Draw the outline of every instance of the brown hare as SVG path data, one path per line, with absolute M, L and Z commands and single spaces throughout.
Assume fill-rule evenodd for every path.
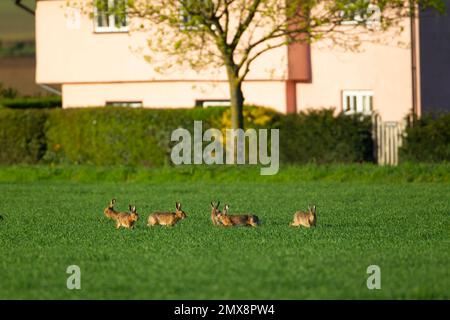
M 217 216 L 218 220 L 225 226 L 239 226 L 241 225 L 246 226 L 250 226 L 254 227 L 259 226 L 260 222 L 259 218 L 255 215 L 248 214 L 242 215 L 230 215 L 228 214 L 229 206 L 225 204 L 223 213 L 219 213 Z
M 221 212 L 219 208 L 220 202 L 220 200 L 215 206 L 213 202 L 211 202 L 211 209 L 212 207 L 211 216 L 211 220 L 214 225 L 219 225 L 220 223 L 218 219 L 218 215 L 222 213 Z
M 316 210 L 316 206 L 315 205 L 311 207 L 308 206 L 308 212 L 302 212 L 300 211 L 295 213 L 294 215 L 293 222 L 289 225 L 296 227 L 303 226 L 307 228 L 314 227 L 316 226 L 317 216 Z
M 186 218 L 187 217 L 185 212 L 181 210 L 181 203 L 176 202 L 176 212 L 157 212 L 150 214 L 147 225 L 150 226 L 160 225 L 171 226 L 175 225 L 178 221 Z
M 104 210 L 104 215 L 108 218 L 113 220 L 118 213 L 118 212 L 114 210 L 115 202 L 116 204 L 116 199 L 112 199 L 108 205 Z
M 137 212 L 136 211 L 136 207 L 134 206 L 129 205 L 129 207 L 130 213 L 124 212 L 117 213 L 113 218 L 116 222 L 116 228 L 119 229 L 120 227 L 129 228 L 133 229 L 135 224 L 139 217 Z

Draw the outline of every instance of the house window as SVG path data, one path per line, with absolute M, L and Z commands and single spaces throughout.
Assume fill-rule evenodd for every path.
M 356 12 L 352 12 L 342 11 L 341 14 L 341 16 L 343 19 L 341 23 L 343 25 L 355 25 L 361 23 L 363 20 L 363 16 L 362 16 L 360 11 Z
M 342 100 L 343 110 L 345 114 L 353 114 L 357 113 L 366 114 L 371 114 L 373 110 L 373 91 L 363 90 L 345 90 L 342 95 L 343 101 Z
M 377 5 L 369 3 L 369 0 L 351 0 L 340 13 L 340 15 L 343 20 L 341 23 L 343 25 L 353 25 L 365 23 L 368 28 L 377 28 L 379 25 L 381 17 L 381 13 L 380 9 Z
M 143 105 L 142 101 L 108 101 L 107 103 L 106 101 L 106 106 L 111 107 L 124 107 L 139 108 L 143 106 Z
M 126 0 L 94 0 L 94 24 L 95 32 L 128 32 L 128 23 L 126 13 Z
M 189 13 L 190 12 L 195 12 L 201 10 L 208 10 L 213 2 L 205 0 L 201 1 L 197 0 L 179 0 L 179 12 L 180 30 L 198 30 L 201 25 L 198 20 L 198 17 Z
M 189 6 L 190 2 L 189 0 L 180 0 L 179 5 L 179 14 L 180 26 L 180 30 L 191 30 L 193 29 L 192 22 L 192 17 L 187 11 L 185 6 Z
M 195 102 L 195 106 L 198 107 L 226 107 L 230 106 L 230 100 L 222 99 L 214 99 L 212 100 L 196 100 Z

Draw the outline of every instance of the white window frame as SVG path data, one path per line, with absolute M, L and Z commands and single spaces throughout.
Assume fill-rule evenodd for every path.
M 110 107 L 121 107 L 138 108 L 142 108 L 143 106 L 143 105 L 142 101 L 118 101 L 114 100 L 116 101 L 106 101 L 105 106 Z
M 373 113 L 374 107 L 373 98 L 374 100 L 374 92 L 371 90 L 342 90 L 342 109 L 345 114 L 360 114 L 369 115 Z
M 124 26 L 117 27 L 116 24 L 116 15 L 112 14 L 108 15 L 108 26 L 99 26 L 97 16 L 98 18 L 98 10 L 94 3 L 94 31 L 97 33 L 113 33 L 128 32 L 129 30 L 128 23 L 128 19 L 129 18 L 125 17 L 126 25 Z M 108 6 L 113 8 L 114 4 L 114 0 L 108 0 Z
M 179 27 L 180 31 L 195 31 L 199 30 L 199 25 L 187 25 L 185 24 L 189 23 L 192 18 L 190 14 L 188 14 L 185 12 L 184 12 L 181 4 L 179 1 L 179 18 L 180 22 L 179 23 Z M 212 28 L 214 30 L 217 28 L 213 25 Z
M 350 19 L 348 20 L 343 20 L 341 23 L 341 25 L 354 25 L 358 24 L 363 20 L 359 14 L 356 14 L 353 18 L 353 19 L 348 18 Z
M 189 23 L 192 18 L 191 15 L 190 15 L 183 11 L 183 7 L 182 7 L 181 3 L 179 3 L 180 7 L 179 8 L 179 20 L 180 18 L 179 29 L 182 31 L 194 31 L 198 29 L 198 27 L 193 25 L 188 26 L 187 24 Z
M 365 13 L 367 16 L 366 22 L 366 26 L 370 29 L 378 29 L 380 25 L 381 13 L 380 9 L 377 5 L 370 3 L 369 2 L 367 9 Z M 340 25 L 355 25 L 360 23 L 365 20 L 361 17 L 361 15 L 360 14 L 356 14 L 352 19 L 342 21 Z M 341 12 L 341 15 L 343 15 L 343 12 Z
M 226 99 L 204 99 L 202 100 L 196 100 L 196 106 L 205 108 L 208 107 L 226 107 L 230 106 L 230 100 Z

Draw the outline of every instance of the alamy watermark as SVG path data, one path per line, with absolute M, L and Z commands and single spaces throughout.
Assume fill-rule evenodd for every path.
M 224 152 L 224 137 L 222 132 L 218 129 L 213 128 L 207 129 L 203 134 L 203 126 L 202 121 L 194 121 L 193 139 L 190 131 L 183 128 L 178 128 L 171 133 L 171 142 L 179 142 L 172 148 L 171 155 L 171 159 L 173 163 L 177 165 L 184 164 L 249 164 L 254 165 L 259 164 L 263 166 L 260 171 L 261 175 L 273 175 L 277 173 L 279 169 L 279 129 L 248 129 L 245 131 L 242 129 L 226 129 L 225 132 L 226 143 Z M 210 142 L 210 143 L 203 148 L 203 142 Z M 269 135 L 270 130 L 270 144 L 268 142 Z M 268 148 L 270 146 L 270 156 Z
M 379 266 L 377 265 L 370 265 L 369 267 L 368 265 L 366 272 L 370 275 L 367 280 L 366 284 L 368 289 L 370 290 L 377 289 L 381 289 L 381 270 Z
M 66 272 L 66 273 L 71 275 L 67 278 L 66 284 L 67 288 L 67 289 L 72 290 L 76 289 L 79 290 L 81 289 L 81 270 L 79 266 L 75 265 L 71 265 L 67 267 Z

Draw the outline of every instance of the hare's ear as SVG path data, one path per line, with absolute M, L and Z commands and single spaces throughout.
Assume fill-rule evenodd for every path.
M 224 210 L 227 211 L 228 211 L 229 207 L 229 205 L 227 204 L 224 205 Z
M 316 213 L 316 207 L 317 206 L 313 205 L 312 210 L 315 215 Z
M 215 209 L 215 206 L 213 202 L 210 203 L 212 208 Z
M 131 212 L 132 211 L 132 207 L 129 203 L 129 211 Z
M 219 209 L 220 201 L 219 201 L 216 206 L 216 209 Z
M 176 203 L 176 208 L 177 210 L 181 210 L 181 203 L 177 202 Z
M 136 213 L 136 207 L 134 206 L 130 206 L 130 210 L 132 213 Z
M 111 204 L 115 205 L 114 204 L 116 203 L 116 199 L 114 197 L 111 201 Z

